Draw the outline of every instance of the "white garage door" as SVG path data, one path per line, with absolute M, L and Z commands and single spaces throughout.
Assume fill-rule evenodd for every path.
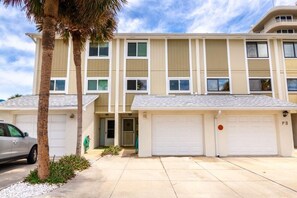
M 152 154 L 155 155 L 203 155 L 203 136 L 202 117 L 198 115 L 153 115 L 152 120 Z
M 66 115 L 49 115 L 48 122 L 49 149 L 50 155 L 51 156 L 63 156 L 65 153 L 65 142 L 66 120 Z M 37 137 L 37 116 L 35 115 L 17 115 L 16 118 L 16 126 L 25 132 L 28 132 L 31 137 Z
M 275 121 L 274 116 L 266 115 L 261 116 L 228 116 L 227 121 L 228 143 L 228 147 L 229 155 L 277 155 L 277 145 L 276 136 Z

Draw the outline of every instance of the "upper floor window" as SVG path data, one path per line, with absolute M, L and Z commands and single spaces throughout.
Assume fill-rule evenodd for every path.
M 267 42 L 247 42 L 247 57 L 250 58 L 268 58 L 268 51 Z
M 261 78 L 257 79 L 249 79 L 250 91 L 256 91 L 254 92 L 261 91 L 272 91 L 271 84 L 271 79 L 267 78 Z
M 294 33 L 294 29 L 280 29 L 282 30 L 277 30 L 277 33 L 287 34 L 291 34 Z
M 294 18 L 290 15 L 283 15 L 281 16 L 276 16 L 275 19 L 277 22 L 283 22 L 292 21 L 293 19 Z
M 286 42 L 282 45 L 285 45 L 283 46 L 284 48 L 284 54 L 285 58 L 297 58 L 297 42 Z
M 147 91 L 147 80 L 145 79 L 127 79 L 127 91 Z
M 189 92 L 190 90 L 190 86 L 189 79 L 170 79 L 169 82 L 169 88 L 171 92 Z
M 88 86 L 87 88 L 88 92 L 97 92 L 99 91 L 104 92 L 108 91 L 108 79 L 88 79 L 88 83 L 87 86 Z
M 210 78 L 208 79 L 207 80 L 207 91 L 212 92 L 228 92 L 230 91 L 229 84 L 229 79 L 225 78 Z
M 89 44 L 89 56 L 94 57 L 108 57 L 109 55 L 109 43 L 107 42 L 103 43 L 93 42 Z
M 58 79 L 52 78 L 50 82 L 50 91 L 55 92 L 64 92 L 65 90 L 65 79 Z
M 297 92 L 297 78 L 290 78 L 292 79 L 287 79 L 287 85 L 288 91 L 293 91 Z
M 147 57 L 147 42 L 145 41 L 129 41 L 128 44 L 128 51 L 127 49 L 128 53 L 128 57 Z

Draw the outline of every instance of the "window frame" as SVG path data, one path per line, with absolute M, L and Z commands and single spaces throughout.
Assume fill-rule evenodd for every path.
M 147 40 L 127 40 L 126 43 L 126 50 L 125 55 L 126 59 L 148 59 L 149 55 L 149 41 Z M 146 43 L 147 48 L 146 51 L 146 56 L 138 56 L 138 43 Z M 128 47 L 129 43 L 136 43 L 136 56 L 128 56 Z
M 288 93 L 297 93 L 297 89 L 295 90 L 289 90 L 288 84 L 288 80 L 296 80 L 297 82 L 297 77 L 287 77 L 286 81 L 287 79 L 287 89 Z
M 294 18 L 293 19 L 293 15 L 279 15 L 275 16 L 275 21 L 278 22 L 293 22 Z M 285 21 L 281 21 L 283 20 L 280 18 L 285 17 L 286 18 Z M 288 20 L 288 17 L 291 17 L 291 20 Z
M 67 78 L 65 77 L 66 78 L 54 77 L 50 79 L 50 83 L 52 81 L 54 81 L 54 90 L 50 90 L 50 93 L 66 93 L 67 87 Z M 56 88 L 56 81 L 58 80 L 64 80 L 65 82 L 65 89 L 63 90 L 55 90 Z
M 207 83 L 206 86 L 207 93 L 214 93 L 225 94 L 229 93 L 229 94 L 231 93 L 230 88 L 230 78 L 228 77 L 207 77 L 206 82 Z M 220 91 L 219 88 L 219 80 L 228 80 L 229 86 L 229 91 Z M 208 80 L 217 80 L 218 90 L 216 91 L 212 91 L 208 90 Z
M 100 56 L 100 44 L 98 41 L 98 55 L 96 56 L 90 56 L 90 44 L 93 42 L 89 41 L 87 47 L 88 47 L 87 51 L 87 55 L 88 59 L 110 59 L 111 49 L 111 41 L 103 42 L 106 43 L 108 44 L 108 56 Z
M 273 91 L 272 83 L 273 83 L 271 79 L 271 77 L 250 77 L 249 80 L 249 89 L 250 93 L 272 93 Z M 270 80 L 270 84 L 271 90 L 267 91 L 255 90 L 251 90 L 250 81 L 251 80 L 266 80 L 268 79 Z
M 296 59 L 297 57 L 297 42 L 291 41 L 284 41 L 283 44 L 283 54 L 285 59 Z M 286 57 L 285 52 L 285 44 L 292 44 L 293 45 L 293 49 L 294 57 Z
M 269 59 L 270 57 L 268 46 L 268 42 L 266 41 L 246 41 L 246 55 L 247 59 Z M 248 46 L 249 42 L 251 44 L 256 44 L 256 49 L 257 57 L 249 57 L 248 50 Z M 259 44 L 266 44 L 267 56 L 268 57 L 259 57 L 258 43 Z
M 9 124 L 7 124 L 6 127 L 8 137 L 19 138 L 23 138 L 26 136 L 24 134 L 20 129 L 13 125 Z M 12 127 L 16 129 L 21 135 L 22 136 L 12 136 L 10 131 L 9 127 Z
M 125 80 L 125 92 L 128 93 L 148 93 L 150 88 L 149 86 L 149 82 L 147 77 L 126 77 Z M 137 89 L 137 81 L 140 80 L 146 80 L 147 86 L 146 88 L 148 89 L 145 90 L 128 90 L 128 80 L 135 80 L 136 82 L 136 89 Z
M 293 29 L 280 29 L 276 31 L 276 33 L 281 34 L 291 34 L 295 33 L 295 30 Z M 289 31 L 293 31 L 291 33 Z M 283 31 L 287 31 L 288 32 L 285 32 Z
M 0 136 L 1 137 L 10 137 L 10 133 L 6 130 L 9 130 L 7 129 L 7 125 L 3 123 L 0 123 L 0 128 L 2 125 L 2 127 L 4 131 L 4 136 Z
M 190 77 L 169 77 L 168 80 L 168 93 L 191 93 L 192 86 L 191 85 L 191 81 Z M 182 80 L 187 80 L 189 83 L 189 90 L 180 90 L 180 81 Z M 172 80 L 177 80 L 178 82 L 179 89 L 177 90 L 171 90 L 170 87 L 170 81 Z
M 86 82 L 86 93 L 109 93 L 110 91 L 110 79 L 107 77 L 87 77 Z M 98 81 L 100 81 L 101 80 L 107 80 L 107 90 L 98 90 Z M 96 80 L 97 90 L 89 90 L 88 88 L 88 84 L 89 80 Z

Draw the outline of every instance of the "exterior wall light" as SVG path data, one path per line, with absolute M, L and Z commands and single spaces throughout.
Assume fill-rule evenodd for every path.
M 287 117 L 289 113 L 289 112 L 285 110 L 284 112 L 283 110 L 283 117 Z
M 143 118 L 147 118 L 147 112 L 143 112 Z
M 72 112 L 69 117 L 70 117 L 72 120 L 75 116 Z

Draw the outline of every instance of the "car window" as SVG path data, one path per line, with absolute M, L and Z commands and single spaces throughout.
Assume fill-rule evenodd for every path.
M 8 127 L 8 129 L 10 133 L 11 137 L 23 137 L 22 133 L 15 127 L 11 125 L 7 125 Z
M 5 128 L 3 124 L 0 124 L 0 137 L 5 136 L 6 136 L 5 132 Z

